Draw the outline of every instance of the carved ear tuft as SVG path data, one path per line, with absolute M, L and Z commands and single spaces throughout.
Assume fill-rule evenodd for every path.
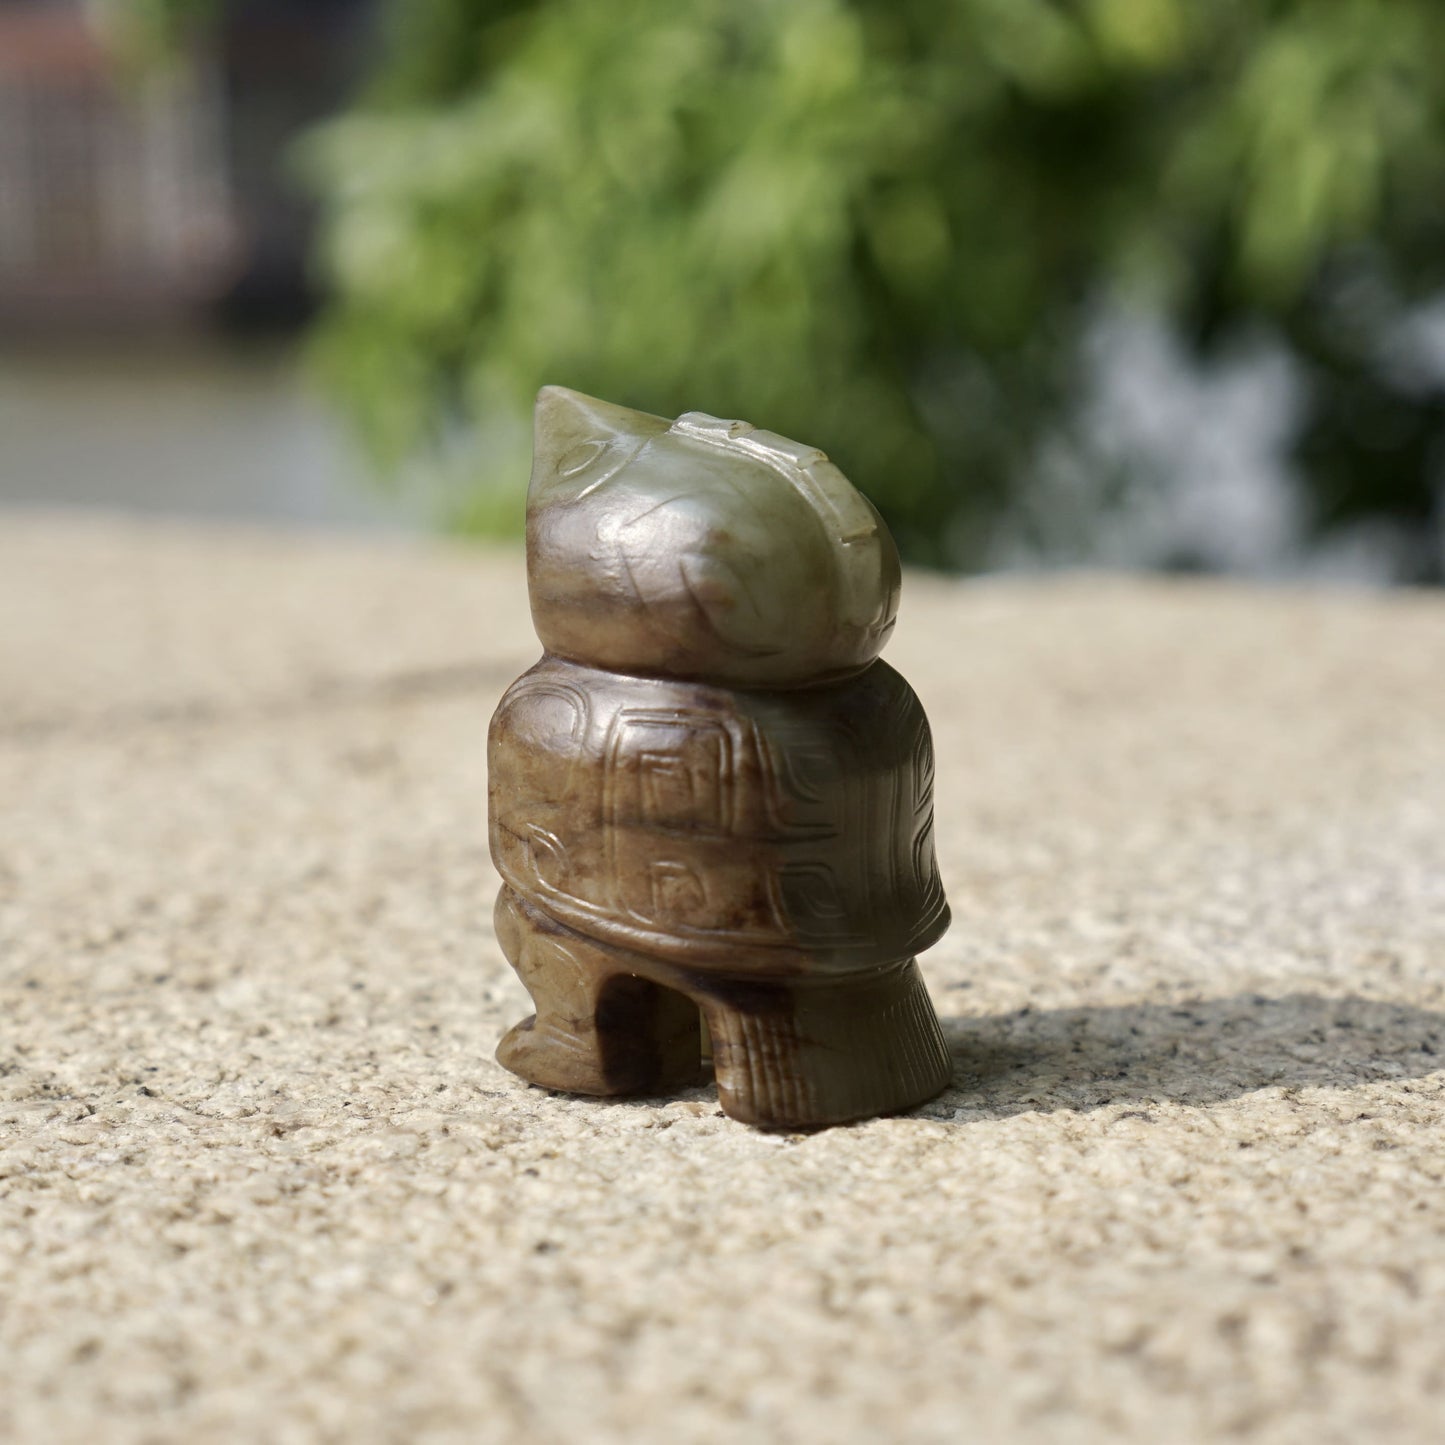
M 531 486 L 533 497 L 572 470 L 568 460 L 614 444 L 619 439 L 631 439 L 634 447 L 650 436 L 665 432 L 671 423 L 659 417 L 603 401 L 561 386 L 549 385 L 539 390 L 534 409 L 534 456 Z

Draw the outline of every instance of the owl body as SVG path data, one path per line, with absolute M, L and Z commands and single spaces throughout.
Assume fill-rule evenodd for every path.
M 878 515 L 821 453 L 740 424 L 691 413 L 673 423 L 550 387 L 538 398 L 536 458 L 528 505 L 528 576 L 533 618 L 546 655 L 503 696 L 489 733 L 491 847 L 504 886 L 497 908 L 498 938 L 537 1003 L 537 1015 L 511 1031 L 498 1051 L 503 1064 L 537 1084 L 599 1095 L 652 1090 L 696 1081 L 701 1056 L 699 1014 L 709 1026 L 721 1102 L 729 1114 L 765 1125 L 806 1126 L 907 1107 L 947 1082 L 948 1056 L 913 957 L 941 934 L 949 919 L 932 847 L 932 741 L 913 690 L 877 656 L 893 626 L 900 591 L 897 553 Z
M 886 663 L 821 688 L 778 693 L 741 691 L 670 679 L 632 677 L 547 658 L 514 684 L 500 705 L 493 733 L 491 810 L 496 863 L 507 885 L 571 929 L 685 966 L 707 967 L 725 951 L 729 970 L 759 974 L 851 971 L 908 956 L 932 944 L 947 925 L 947 910 L 933 854 L 931 806 L 932 761 L 925 718 L 911 690 Z

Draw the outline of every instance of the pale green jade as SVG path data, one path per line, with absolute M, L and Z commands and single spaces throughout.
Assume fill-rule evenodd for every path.
M 935 942 L 949 920 L 933 849 L 933 753 L 925 714 L 907 683 L 878 656 L 894 625 L 900 589 L 899 556 L 880 517 L 823 453 L 742 423 L 691 412 L 672 422 L 550 386 L 537 398 L 535 462 L 527 510 L 528 590 L 545 657 L 506 692 L 489 735 L 491 850 L 504 884 L 496 906 L 497 937 L 537 1007 L 502 1040 L 497 1056 L 507 1068 L 541 1087 L 600 1096 L 666 1092 L 698 1083 L 708 1035 L 720 1102 L 731 1117 L 766 1127 L 814 1127 L 911 1107 L 936 1094 L 950 1079 L 950 1059 L 913 955 Z
M 689 412 L 673 423 L 549 386 L 537 398 L 536 453 L 528 503 L 529 580 L 534 622 L 548 652 L 601 667 L 763 686 L 792 686 L 858 670 L 876 658 L 894 624 L 901 574 L 896 547 L 876 511 L 822 452 L 741 423 Z

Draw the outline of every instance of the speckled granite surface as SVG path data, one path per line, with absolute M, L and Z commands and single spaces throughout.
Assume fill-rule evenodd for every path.
M 956 1087 L 915 1115 L 807 1136 L 765 1136 L 720 1117 L 708 1089 L 672 1101 L 599 1104 L 530 1091 L 490 1061 L 497 1034 L 526 1008 L 490 934 L 482 741 L 494 697 L 536 654 L 512 555 L 13 516 L 0 523 L 0 1437 L 28 1442 L 1079 1441 L 1437 1442 L 1445 1431 L 1445 600 L 1083 580 L 969 585 L 913 577 L 891 657 L 924 697 L 938 737 L 939 851 L 956 923 L 924 965 L 957 1056 Z

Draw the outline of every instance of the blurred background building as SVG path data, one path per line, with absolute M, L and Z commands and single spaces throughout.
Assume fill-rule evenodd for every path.
M 0 321 L 41 333 L 71 326 L 92 333 L 139 324 L 299 323 L 313 308 L 306 255 L 311 207 L 287 170 L 287 150 L 299 133 L 338 107 L 361 64 L 370 0 L 275 1 L 219 7 L 212 24 L 195 30 L 162 55 L 145 55 L 124 9 L 69 0 L 0 0 Z
M 228 282 L 237 250 L 229 169 L 220 121 L 223 93 L 217 69 L 194 58 L 128 84 L 83 12 L 74 5 L 10 3 L 0 8 L 0 319 L 39 328 L 135 320 L 205 304 Z
M 920 0 L 710 0 L 597 5 L 581 0 L 0 0 L 0 502 L 489 532 L 515 530 L 526 472 L 526 401 L 548 379 L 668 414 L 701 405 L 824 444 L 876 500 L 914 562 L 969 569 L 1097 565 L 1437 583 L 1445 574 L 1445 81 L 1437 65 L 1445 19 L 1432 3 L 1193 7 L 1180 0 L 966 0 L 942 9 Z
M 0 503 L 243 518 L 413 525 L 417 517 L 360 484 L 361 465 L 332 411 L 305 381 L 297 344 L 318 303 L 308 255 L 314 205 L 289 171 L 288 152 L 299 133 L 338 107 L 364 61 L 369 0 L 252 3 L 216 8 L 201 26 L 175 35 L 138 28 L 124 7 L 59 0 L 0 0 Z

